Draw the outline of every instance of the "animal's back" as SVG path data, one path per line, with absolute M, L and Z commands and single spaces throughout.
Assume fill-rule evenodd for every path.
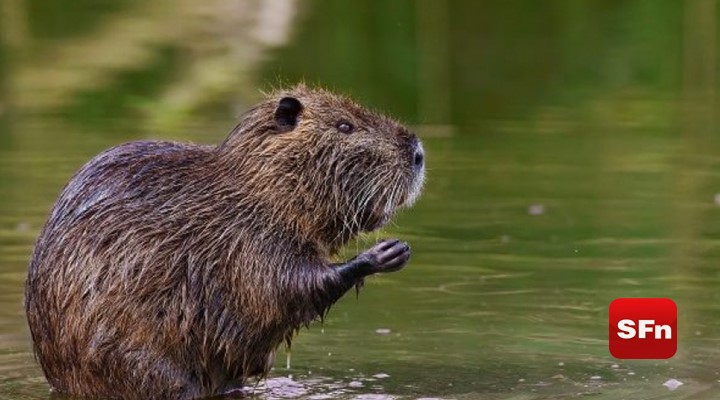
M 148 395 L 140 390 L 155 377 L 143 374 L 134 382 L 127 382 L 133 371 L 155 371 L 160 374 L 177 374 L 178 384 L 187 380 L 187 373 L 168 365 L 144 365 L 162 360 L 164 355 L 147 353 L 182 346 L 178 326 L 164 326 L 165 312 L 171 312 L 173 302 L 182 300 L 177 283 L 183 279 L 182 264 L 166 265 L 150 262 L 154 258 L 162 261 L 163 243 L 169 247 L 183 222 L 172 219 L 185 214 L 175 212 L 177 207 L 183 207 L 188 197 L 182 194 L 190 189 L 199 190 L 195 175 L 212 151 L 209 147 L 168 142 L 131 142 L 108 149 L 83 166 L 64 188 L 38 241 L 31 262 L 26 288 L 26 307 L 37 356 L 52 386 L 62 391 L 93 396 L 118 390 L 104 387 L 108 379 L 96 380 L 98 374 L 117 375 L 116 381 L 137 388 L 139 395 Z M 141 252 L 127 252 L 128 248 L 145 250 Z M 97 392 L 86 392 L 93 387 Z

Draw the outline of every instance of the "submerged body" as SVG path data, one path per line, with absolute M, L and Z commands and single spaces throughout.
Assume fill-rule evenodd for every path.
M 54 390 L 80 396 L 130 398 L 194 398 L 224 393 L 241 387 L 247 378 L 268 373 L 278 344 L 290 340 L 297 329 L 324 315 L 332 304 L 367 275 L 402 269 L 410 254 L 407 244 L 387 239 L 342 265 L 328 261 L 340 247 L 360 232 L 374 230 L 385 224 L 399 207 L 410 205 L 419 194 L 424 174 L 423 151 L 417 138 L 394 120 L 368 111 L 343 97 L 303 86 L 275 94 L 247 113 L 226 140 L 216 147 L 168 142 L 131 142 L 105 151 L 83 166 L 63 190 L 35 247 L 26 286 L 26 309 L 37 358 Z

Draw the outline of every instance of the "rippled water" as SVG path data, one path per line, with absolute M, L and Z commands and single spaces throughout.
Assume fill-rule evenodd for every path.
M 568 132 L 548 134 L 520 133 L 487 126 L 480 135 L 462 131 L 449 137 L 426 137 L 430 169 L 427 190 L 415 208 L 402 214 L 387 232 L 370 236 L 348 250 L 349 254 L 378 237 L 394 235 L 407 239 L 414 249 L 413 261 L 404 272 L 370 279 L 358 299 L 351 295 L 343 299 L 324 324 L 302 332 L 294 344 L 290 370 L 281 351 L 273 377 L 255 390 L 270 397 L 381 395 L 408 397 L 474 398 L 481 394 L 494 398 L 538 398 L 596 393 L 599 398 L 682 398 L 696 395 L 710 399 L 718 389 L 720 318 L 717 228 L 712 223 L 719 215 L 712 188 L 720 188 L 720 175 L 713 172 L 718 161 L 696 154 L 677 152 L 683 146 L 675 139 L 632 130 L 591 139 Z M 58 148 L 1 154 L 4 191 L 0 255 L 0 327 L 0 393 L 15 398 L 47 398 L 47 387 L 33 359 L 21 304 L 23 278 L 34 235 L 63 180 L 92 153 L 118 140 L 113 138 L 104 143 L 91 143 L 74 154 Z M 680 312 L 679 353 L 669 361 L 618 361 L 607 353 L 607 306 L 612 299 L 623 296 L 669 296 L 677 301 Z M 661 384 L 672 377 L 685 384 L 672 393 Z M 604 160 L 599 148 L 614 149 L 612 163 Z
M 22 304 L 23 285 L 32 243 L 60 189 L 76 169 L 100 150 L 124 141 L 151 138 L 217 143 L 232 126 L 235 116 L 258 98 L 257 88 L 301 78 L 353 93 L 365 102 L 406 119 L 425 141 L 429 176 L 423 198 L 382 233 L 372 234 L 347 248 L 348 257 L 381 237 L 397 236 L 410 242 L 414 256 L 404 272 L 369 279 L 359 298 L 349 294 L 331 312 L 324 325 L 314 324 L 294 341 L 289 370 L 282 350 L 270 378 L 246 390 L 259 398 L 452 399 L 562 399 L 588 396 L 594 399 L 720 399 L 720 141 L 717 137 L 713 46 L 706 33 L 714 31 L 713 2 L 632 1 L 616 2 L 532 1 L 384 2 L 362 3 L 248 1 L 242 6 L 223 0 L 207 1 L 205 8 L 163 0 L 103 2 L 66 15 L 37 1 L 3 1 L 3 39 L 0 49 L 0 311 L 0 398 L 49 399 L 48 387 L 32 356 Z M 607 350 L 607 308 L 616 297 L 671 297 L 679 307 L 679 351 L 671 360 L 622 361 L 614 359 Z M 662 384 L 672 378 L 684 383 L 672 392 Z M 17 25 L 17 15 L 24 15 L 28 26 Z

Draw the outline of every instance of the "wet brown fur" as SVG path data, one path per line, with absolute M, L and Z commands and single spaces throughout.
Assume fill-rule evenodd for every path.
M 288 91 L 271 94 L 264 102 L 247 112 L 227 139 L 217 147 L 167 142 L 131 142 L 107 150 L 82 167 L 63 190 L 36 244 L 26 285 L 26 309 L 37 358 L 54 390 L 86 397 L 148 398 L 193 398 L 222 393 L 240 386 L 250 377 L 268 373 L 277 347 L 300 327 L 324 315 L 330 306 L 352 286 L 338 277 L 328 259 L 361 231 L 373 230 L 385 224 L 399 206 L 410 204 L 423 181 L 412 170 L 412 134 L 397 122 L 367 110 L 344 97 L 300 85 Z M 279 126 L 273 114 L 281 97 L 297 97 L 303 107 L 295 127 Z M 335 128 L 341 119 L 353 123 L 357 131 L 346 135 Z

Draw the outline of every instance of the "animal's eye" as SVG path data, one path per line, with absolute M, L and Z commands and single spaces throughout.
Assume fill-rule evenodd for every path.
M 346 121 L 340 121 L 336 126 L 336 127 L 340 132 L 348 134 L 353 132 L 355 128 L 352 124 Z

